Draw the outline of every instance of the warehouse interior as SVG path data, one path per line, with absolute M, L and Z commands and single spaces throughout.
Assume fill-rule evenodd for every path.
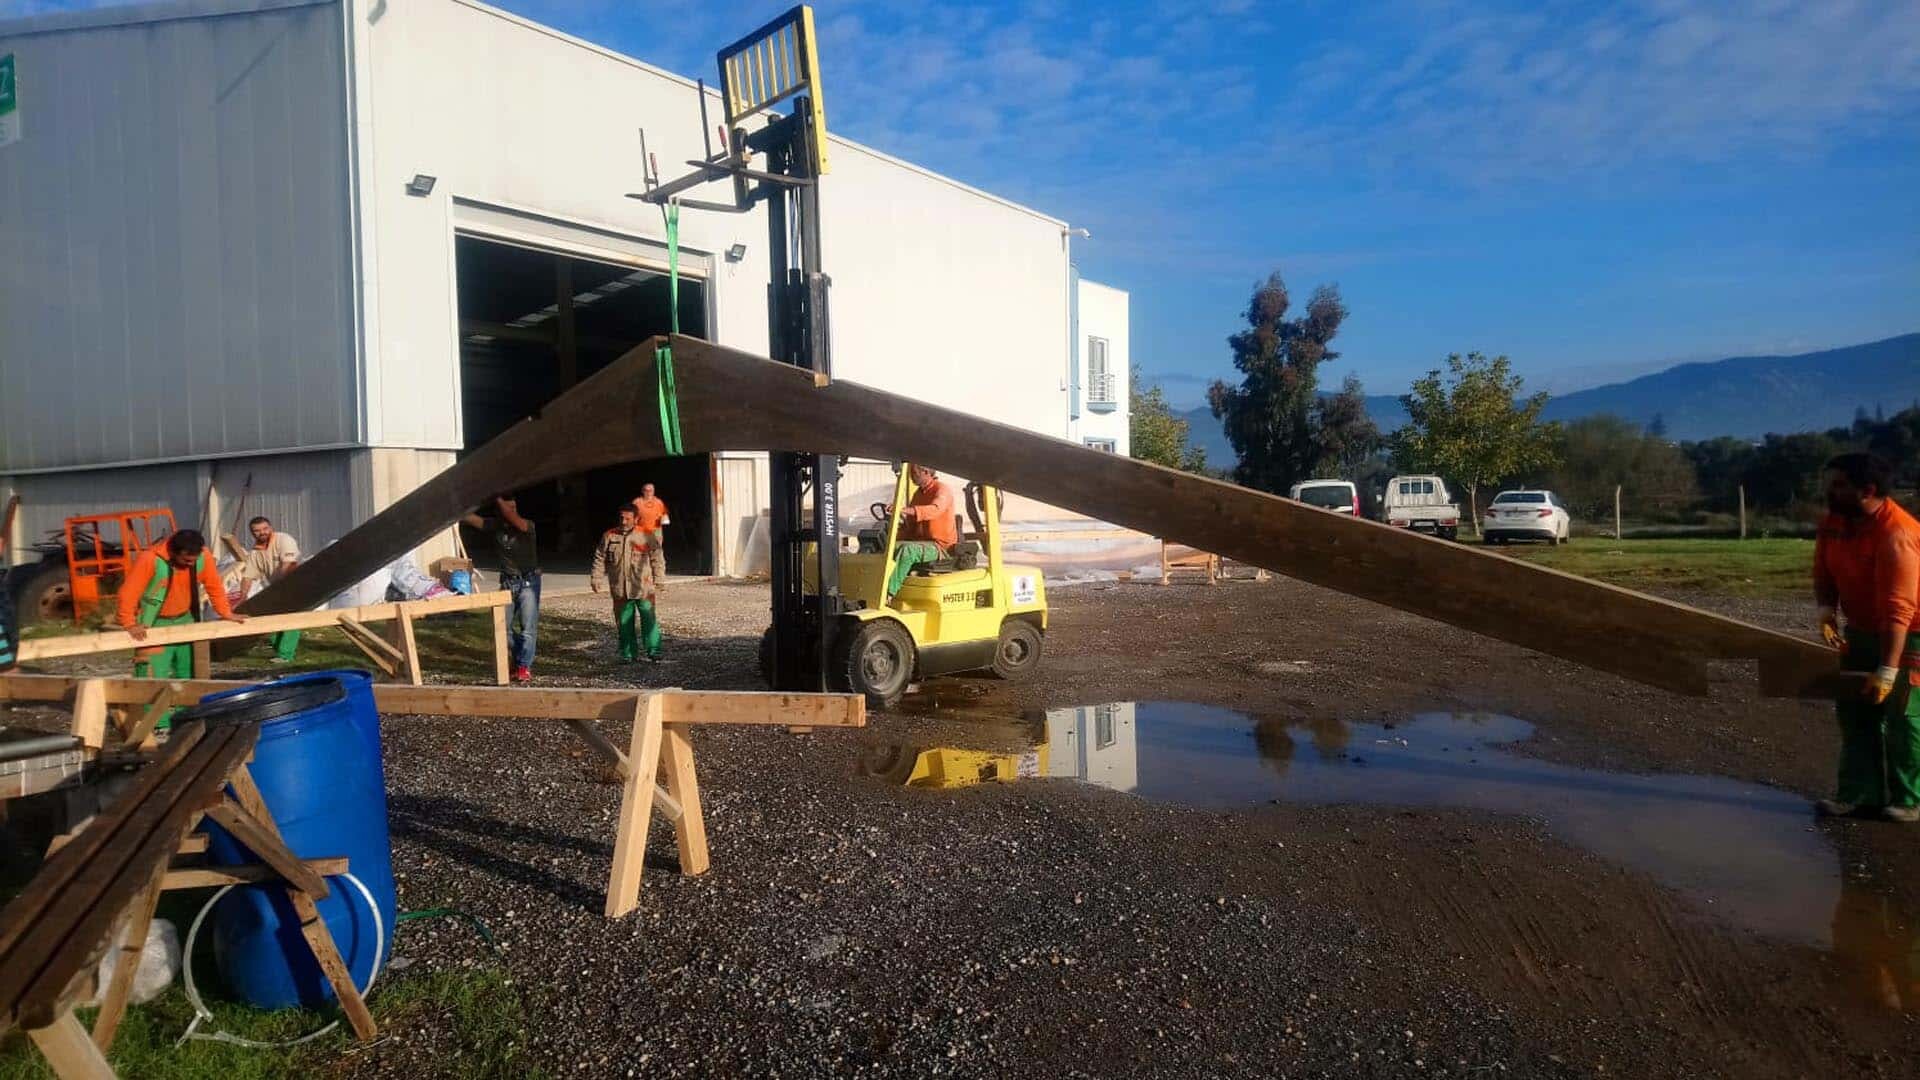
M 657 271 L 461 233 L 455 239 L 464 448 L 471 451 L 652 336 L 670 331 L 668 277 Z M 542 564 L 555 569 L 582 570 L 590 557 L 593 540 L 615 521 L 616 506 L 638 495 L 642 484 L 651 481 L 671 512 L 667 541 L 668 569 L 675 574 L 713 574 L 713 498 L 710 455 L 698 454 L 674 459 L 630 463 L 568 477 L 519 492 L 520 510 L 540 527 Z M 695 336 L 708 336 L 709 305 L 705 281 L 682 274 L 679 291 L 680 329 Z M 470 550 L 486 564 L 489 544 L 471 530 L 463 530 Z

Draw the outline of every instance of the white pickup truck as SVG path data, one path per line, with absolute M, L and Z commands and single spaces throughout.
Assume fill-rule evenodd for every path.
M 1391 478 L 1386 487 L 1383 503 L 1386 523 L 1398 527 L 1432 532 L 1445 539 L 1455 539 L 1461 513 L 1442 479 L 1432 475 L 1404 475 Z

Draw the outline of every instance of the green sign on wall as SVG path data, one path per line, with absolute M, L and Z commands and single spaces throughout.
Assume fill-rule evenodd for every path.
M 18 100 L 15 58 L 13 54 L 0 55 L 0 147 L 16 141 L 21 137 L 21 127 Z

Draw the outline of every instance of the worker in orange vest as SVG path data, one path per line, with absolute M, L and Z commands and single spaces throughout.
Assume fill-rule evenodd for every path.
M 1873 816 L 1904 823 L 1920 822 L 1920 692 L 1920 635 L 1910 634 L 1920 607 L 1920 523 L 1890 498 L 1891 467 L 1884 459 L 1865 453 L 1847 453 L 1828 461 L 1826 486 L 1829 509 L 1819 528 L 1815 550 L 1814 578 L 1822 638 L 1842 652 L 1844 670 L 1872 673 L 1859 696 L 1844 695 L 1836 704 L 1842 739 L 1836 796 L 1816 803 L 1819 813 L 1831 816 Z
M 195 530 L 179 530 L 141 553 L 133 562 L 118 593 L 118 623 L 136 641 L 146 640 L 148 627 L 161 627 L 199 621 L 202 593 L 222 620 L 243 622 L 247 617 L 233 611 L 203 535 Z M 192 677 L 192 644 L 185 643 L 137 649 L 135 656 L 134 677 L 167 679 Z
M 645 482 L 642 486 L 642 494 L 631 503 L 636 513 L 636 528 L 647 536 L 654 586 L 656 590 L 665 583 L 666 573 L 663 545 L 663 527 L 671 522 L 666 504 L 655 495 L 655 484 Z
M 914 566 L 935 561 L 949 554 L 958 543 L 957 500 L 953 488 L 941 480 L 936 471 L 926 466 L 909 463 L 909 474 L 915 489 L 906 507 L 902 509 L 898 540 L 894 554 L 895 564 L 885 592 L 889 599 L 897 593 Z M 890 516 L 894 508 L 889 504 L 887 511 Z

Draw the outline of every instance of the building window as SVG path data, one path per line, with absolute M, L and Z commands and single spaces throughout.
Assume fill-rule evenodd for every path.
M 1109 344 L 1107 340 L 1099 337 L 1089 337 L 1087 355 L 1087 403 L 1089 408 L 1098 411 L 1112 411 L 1117 403 L 1115 380 L 1109 363 Z
M 1117 443 L 1115 439 L 1095 438 L 1089 438 L 1084 441 L 1087 447 L 1104 452 L 1117 453 Z
M 1114 744 L 1116 740 L 1115 728 L 1118 706 L 1113 704 L 1096 706 L 1095 713 L 1095 750 L 1103 749 Z

